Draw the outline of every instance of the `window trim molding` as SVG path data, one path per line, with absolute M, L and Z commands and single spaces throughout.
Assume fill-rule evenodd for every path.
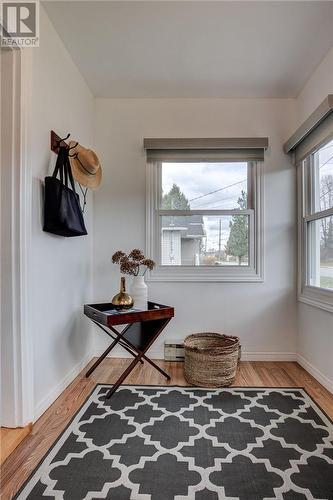
M 309 180 L 305 174 L 305 166 L 304 162 L 308 160 L 302 160 L 297 166 L 297 183 L 298 205 L 298 262 L 297 293 L 299 301 L 326 311 L 333 313 L 333 291 L 326 289 L 306 284 L 307 278 L 308 254 L 307 256 L 308 248 L 307 240 L 308 236 L 307 225 L 309 221 L 316 220 L 322 216 L 331 215 L 331 209 L 307 215 L 307 208 L 310 202 L 308 184 Z
M 253 203 L 253 208 L 242 212 L 249 216 L 250 228 L 249 249 L 251 266 L 225 266 L 221 267 L 205 266 L 165 266 L 157 265 L 154 271 L 147 273 L 147 281 L 154 282 L 264 282 L 264 194 L 263 161 L 254 161 L 251 166 L 254 170 L 252 195 Z M 160 252 L 157 236 L 159 229 L 159 223 L 155 208 L 159 206 L 157 183 L 158 171 L 158 161 L 153 162 L 147 162 L 146 173 L 146 253 L 154 260 L 160 263 Z M 185 214 L 181 210 L 178 215 Z M 227 210 L 229 216 L 232 210 Z M 220 215 L 222 210 L 217 210 Z M 196 213 L 201 211 L 197 209 Z

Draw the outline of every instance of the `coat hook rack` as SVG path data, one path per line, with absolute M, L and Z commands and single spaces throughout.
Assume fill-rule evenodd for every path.
M 61 138 L 52 130 L 51 129 L 50 138 L 50 146 L 51 150 L 57 154 L 58 154 L 60 146 L 69 148 L 69 146 L 65 141 L 69 138 L 71 134 L 69 132 L 65 138 Z

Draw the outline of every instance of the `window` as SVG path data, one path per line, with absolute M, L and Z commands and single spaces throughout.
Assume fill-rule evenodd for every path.
M 333 312 L 333 94 L 329 94 L 286 142 L 284 146 L 285 153 L 294 153 L 294 162 L 298 171 L 298 295 L 299 300 L 314 306 Z
M 148 159 L 147 170 L 147 251 L 158 265 L 148 279 L 159 281 L 262 281 L 262 241 L 261 162 L 254 159 L 246 160 L 244 153 L 230 160 L 212 160 L 207 153 L 208 159 L 204 159 L 205 153 L 201 151 L 200 155 L 186 155 L 186 151 L 181 154 L 173 153 L 172 157 L 159 151 L 158 158 Z
M 300 281 L 299 285 L 300 299 L 326 309 L 333 310 L 333 138 L 307 156 L 302 162 L 300 172 L 300 196 L 301 200 L 300 221 Z

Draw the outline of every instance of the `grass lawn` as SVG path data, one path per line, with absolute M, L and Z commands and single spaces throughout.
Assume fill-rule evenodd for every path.
M 333 289 L 333 277 L 321 277 L 320 280 L 320 286 L 323 288 Z

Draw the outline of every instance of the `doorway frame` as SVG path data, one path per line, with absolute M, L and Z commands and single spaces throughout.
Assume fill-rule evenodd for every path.
M 33 387 L 33 334 L 31 326 L 31 311 L 29 298 L 31 231 L 31 187 L 32 183 L 31 164 L 31 101 L 32 79 L 32 56 L 31 49 L 1 48 L 0 58 L 1 70 L 1 114 L 2 118 L 0 131 L 1 153 L 0 197 L 1 209 L 1 258 L 0 262 L 1 274 L 1 350 L 1 426 L 10 427 L 24 427 L 34 420 Z

